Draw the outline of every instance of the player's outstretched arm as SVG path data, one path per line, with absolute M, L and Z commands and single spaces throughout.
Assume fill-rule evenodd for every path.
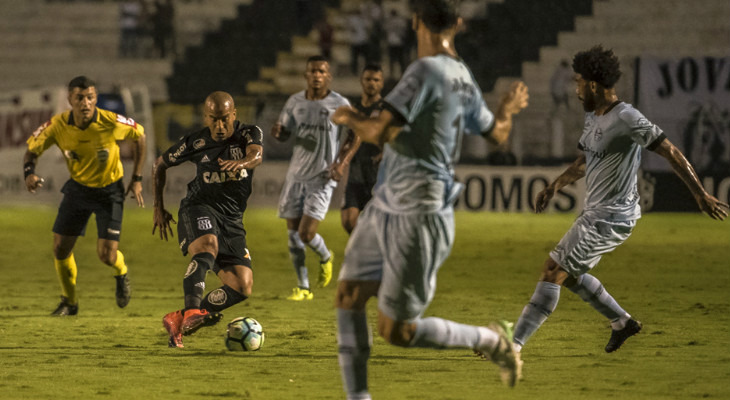
M 729 205 L 720 201 L 716 198 L 708 193 L 701 184 L 697 175 L 693 167 L 679 149 L 671 143 L 668 139 L 664 139 L 662 142 L 654 151 L 666 159 L 670 164 L 676 175 L 678 175 L 689 189 L 698 204 L 699 208 L 713 219 L 724 220 L 728 215 Z
M 135 199 L 139 207 L 144 208 L 144 200 L 142 194 L 142 185 L 141 178 L 145 160 L 146 139 L 143 134 L 134 141 L 134 166 L 132 178 L 125 193 L 125 197 L 128 193 L 133 193 L 130 197 Z M 135 177 L 139 177 L 139 179 L 135 179 Z
M 331 119 L 335 124 L 348 126 L 362 141 L 375 144 L 382 147 L 385 143 L 392 141 L 399 134 L 404 122 L 401 118 L 397 117 L 387 109 L 382 110 L 377 117 L 371 118 L 358 112 L 350 106 L 341 106 L 333 114 Z
M 263 146 L 255 144 L 250 144 L 246 146 L 246 156 L 240 160 L 223 160 L 219 158 L 218 161 L 222 171 L 240 171 L 246 169 L 253 169 L 262 163 Z
M 174 234 L 170 224 L 171 223 L 177 223 L 172 216 L 164 207 L 164 198 L 163 194 L 166 181 L 166 174 L 167 166 L 162 159 L 162 157 L 158 157 L 153 167 L 154 187 L 153 218 L 153 229 L 152 234 L 154 235 L 156 230 L 159 228 L 159 233 L 160 239 L 168 240 L 168 234 L 174 238 Z
M 522 81 L 515 81 L 510 86 L 510 90 L 502 95 L 495 116 L 495 122 L 494 126 L 489 134 L 485 136 L 488 141 L 493 144 L 502 144 L 508 139 L 512 128 L 512 117 L 528 106 L 529 99 L 528 88 Z
M 26 151 L 24 158 L 24 172 L 25 182 L 27 190 L 31 193 L 35 193 L 37 189 L 43 186 L 44 180 L 35 174 L 35 168 L 37 161 L 38 156 L 30 151 Z
M 540 213 L 545 210 L 555 193 L 565 186 L 570 184 L 580 179 L 585 176 L 585 166 L 586 160 L 585 155 L 581 155 L 563 173 L 537 195 L 535 203 L 535 212 Z

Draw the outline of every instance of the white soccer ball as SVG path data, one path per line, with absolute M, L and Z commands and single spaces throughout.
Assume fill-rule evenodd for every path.
M 257 351 L 262 347 L 265 337 L 262 325 L 254 319 L 249 317 L 237 317 L 228 324 L 225 340 L 225 344 L 229 351 Z

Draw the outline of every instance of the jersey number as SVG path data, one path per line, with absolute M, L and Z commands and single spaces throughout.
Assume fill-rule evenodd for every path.
M 464 131 L 461 114 L 458 114 L 451 124 L 454 128 L 456 132 L 456 135 L 454 147 L 452 151 L 451 158 L 451 163 L 456 163 L 460 156 L 460 152 L 462 144 Z

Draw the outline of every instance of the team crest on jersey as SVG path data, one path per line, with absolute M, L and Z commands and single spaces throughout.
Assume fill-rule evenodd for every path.
M 201 139 L 196 140 L 193 145 L 193 148 L 197 150 L 205 146 L 206 143 L 204 139 L 203 138 L 199 138 Z
M 98 158 L 100 164 L 104 164 L 108 161 L 109 155 L 109 150 L 104 148 L 99 148 L 101 149 L 97 149 L 97 160 Z
M 596 128 L 594 132 L 593 131 L 593 136 L 595 141 L 600 141 L 602 138 L 603 134 L 600 128 Z
M 235 160 L 238 160 L 243 158 L 243 153 L 242 149 L 236 146 L 232 146 L 229 150 L 231 158 Z

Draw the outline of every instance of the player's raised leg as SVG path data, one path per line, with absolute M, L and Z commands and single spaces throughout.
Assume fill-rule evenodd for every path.
M 115 296 L 118 307 L 123 308 L 128 304 L 131 298 L 131 286 L 128 275 L 128 268 L 125 262 L 124 255 L 118 249 L 119 241 L 100 238 L 97 242 L 97 252 L 100 260 L 107 265 L 114 269 L 114 275 L 116 282 Z
M 217 274 L 223 285 L 209 292 L 204 298 L 201 303 L 200 308 L 207 311 L 212 315 L 220 315 L 220 312 L 234 305 L 244 301 L 251 295 L 253 283 L 253 275 L 251 267 L 249 262 L 249 265 L 237 265 L 220 268 L 214 267 L 214 272 L 217 268 Z
M 639 333 L 642 328 L 641 322 L 632 319 L 630 314 L 625 311 L 608 292 L 600 281 L 592 275 L 586 273 L 575 278 L 567 280 L 564 284 L 568 289 L 579 296 L 596 310 L 611 321 L 612 334 L 608 343 L 605 348 L 605 352 L 612 352 L 618 350 L 625 341 L 630 337 Z

